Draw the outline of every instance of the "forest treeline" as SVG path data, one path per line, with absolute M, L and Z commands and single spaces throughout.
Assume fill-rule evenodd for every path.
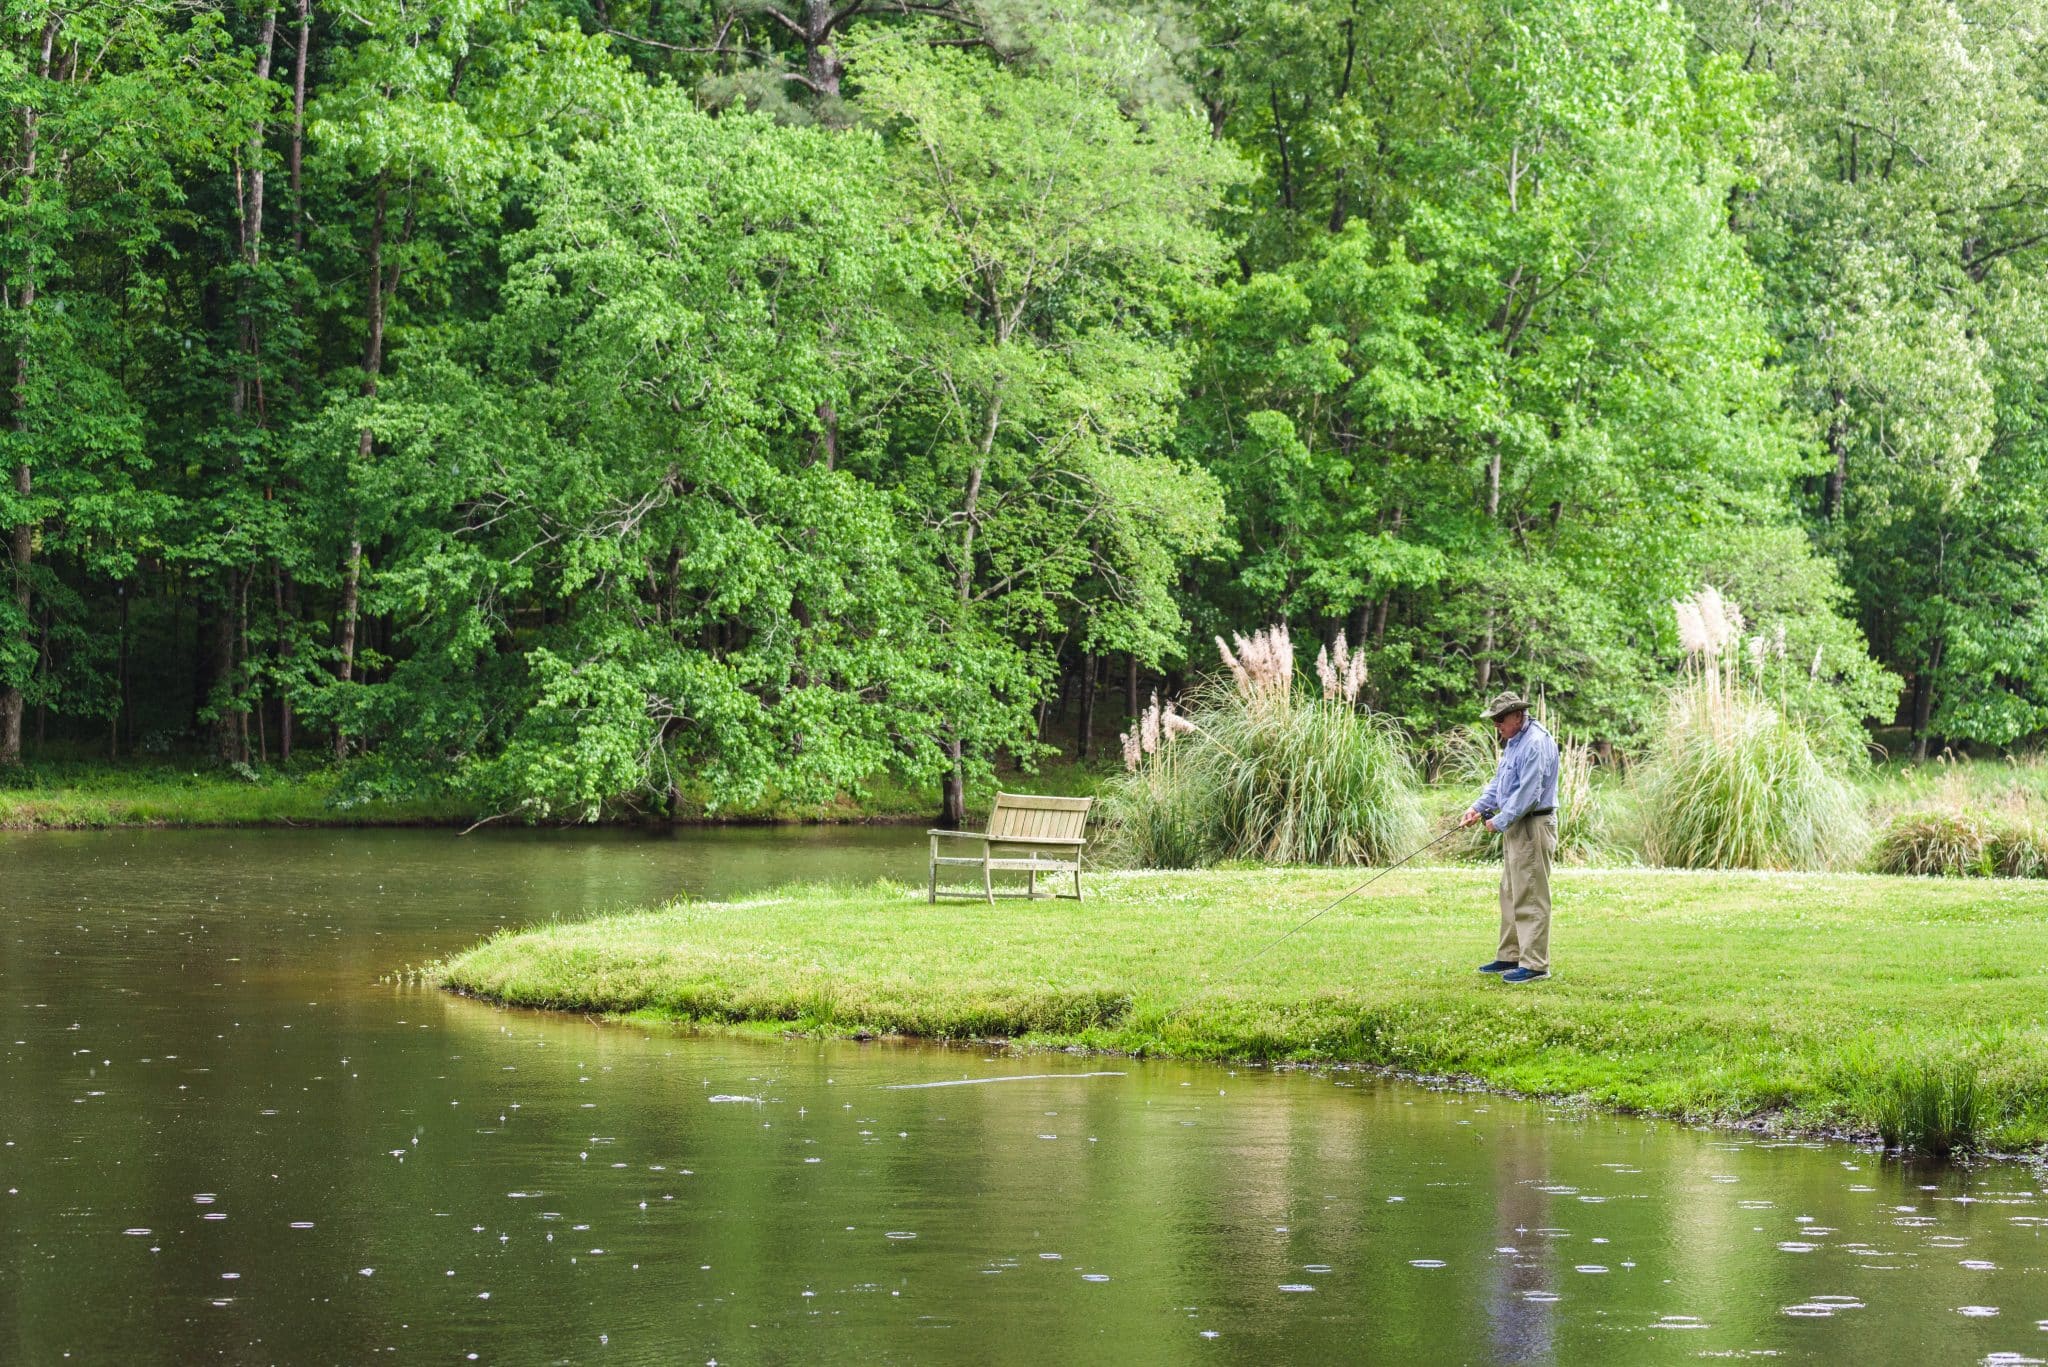
M 1364 701 L 1427 734 L 1502 686 L 1541 692 L 1559 725 L 1592 741 L 1640 742 L 1678 657 L 1669 601 L 1710 582 L 1802 665 L 1834 727 L 1902 726 L 1916 745 L 2012 746 L 2048 728 L 2048 0 L 1203 0 L 12 0 L 0 22 L 1 531 L 0 762 L 60 744 L 114 757 L 199 746 L 228 766 L 332 752 L 373 788 L 463 791 L 483 809 L 546 816 L 844 790 L 887 768 L 938 785 L 957 816 L 963 775 L 1035 749 L 1062 679 L 1150 688 L 1214 666 L 1213 636 L 1284 620 L 1309 647 L 1342 631 L 1370 660 Z

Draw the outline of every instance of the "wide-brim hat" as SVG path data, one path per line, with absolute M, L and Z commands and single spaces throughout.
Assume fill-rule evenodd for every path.
M 1518 693 L 1510 691 L 1497 694 L 1486 706 L 1482 715 L 1487 721 L 1497 721 L 1502 717 L 1511 713 L 1528 711 L 1531 705 L 1528 700 Z

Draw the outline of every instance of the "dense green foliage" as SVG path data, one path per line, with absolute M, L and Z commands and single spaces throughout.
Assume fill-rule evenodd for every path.
M 1077 679 L 1084 719 L 1109 682 L 1173 693 L 1216 666 L 1209 636 L 1289 620 L 1307 648 L 1344 630 L 1369 659 L 1372 723 L 1435 735 L 1502 685 L 1542 694 L 1563 734 L 1638 750 L 1655 730 L 1676 653 L 1666 601 L 1715 582 L 1821 674 L 1802 722 L 1834 748 L 1901 721 L 1919 744 L 2011 745 L 2048 728 L 2048 194 L 2037 181 L 2048 147 L 2048 0 L 1705 0 L 1684 9 L 1610 0 L 1059 4 L 1030 0 L 679 0 L 19 0 L 0 19 L 0 535 L 0 764 L 63 742 L 123 758 L 202 748 L 231 770 L 317 750 L 351 756 L 351 798 L 415 797 L 526 818 L 824 802 L 884 776 L 938 790 L 950 816 L 999 759 L 1031 761 Z
M 1218 1060 L 1312 1060 L 1367 1063 L 1688 1118 L 1767 1117 L 1776 1124 L 1882 1132 L 1891 1140 L 1941 1149 L 1971 1142 L 2006 1148 L 2048 1142 L 2048 1037 L 2040 1017 L 2048 944 L 2038 891 L 2020 884 L 1812 875 L 1575 870 L 1556 881 L 1556 976 L 1526 989 L 1481 980 L 1473 971 L 1491 942 L 1472 910 L 1490 899 L 1494 879 L 1480 870 L 1406 868 L 1392 873 L 1266 955 L 1255 951 L 1353 886 L 1355 872 L 1300 870 L 1089 875 L 1086 902 L 1036 903 L 1026 913 L 991 916 L 982 905 L 923 906 L 921 889 L 804 887 L 741 904 L 691 903 L 505 933 L 430 971 L 433 980 L 509 1003 L 835 1032 L 987 1037 Z

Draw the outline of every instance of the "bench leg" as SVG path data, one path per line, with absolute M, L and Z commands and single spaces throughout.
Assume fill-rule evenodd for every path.
M 984 879 L 985 899 L 988 904 L 993 905 L 993 898 L 991 869 L 989 863 L 984 861 Z
M 931 846 L 928 879 L 928 904 L 936 904 L 937 854 L 937 837 L 931 839 Z
M 1027 899 L 1035 900 L 1038 895 L 1036 891 L 1036 872 L 1035 868 L 1027 871 Z
M 1074 897 L 1077 902 L 1082 901 L 1081 874 L 1077 864 L 1073 876 L 1075 893 L 1074 891 Z

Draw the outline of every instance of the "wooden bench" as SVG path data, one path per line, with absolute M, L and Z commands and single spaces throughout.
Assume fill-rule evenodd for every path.
M 986 833 L 931 829 L 928 901 L 935 903 L 939 895 L 938 877 L 941 866 L 975 867 L 981 869 L 985 901 L 994 902 L 993 871 L 1023 872 L 1028 876 L 1024 896 L 1036 899 L 1039 874 L 1073 875 L 1073 899 L 1081 900 L 1080 862 L 1085 839 L 1085 826 L 1093 798 L 1051 797 L 997 793 Z M 941 841 L 973 842 L 979 850 L 954 854 L 941 854 Z

